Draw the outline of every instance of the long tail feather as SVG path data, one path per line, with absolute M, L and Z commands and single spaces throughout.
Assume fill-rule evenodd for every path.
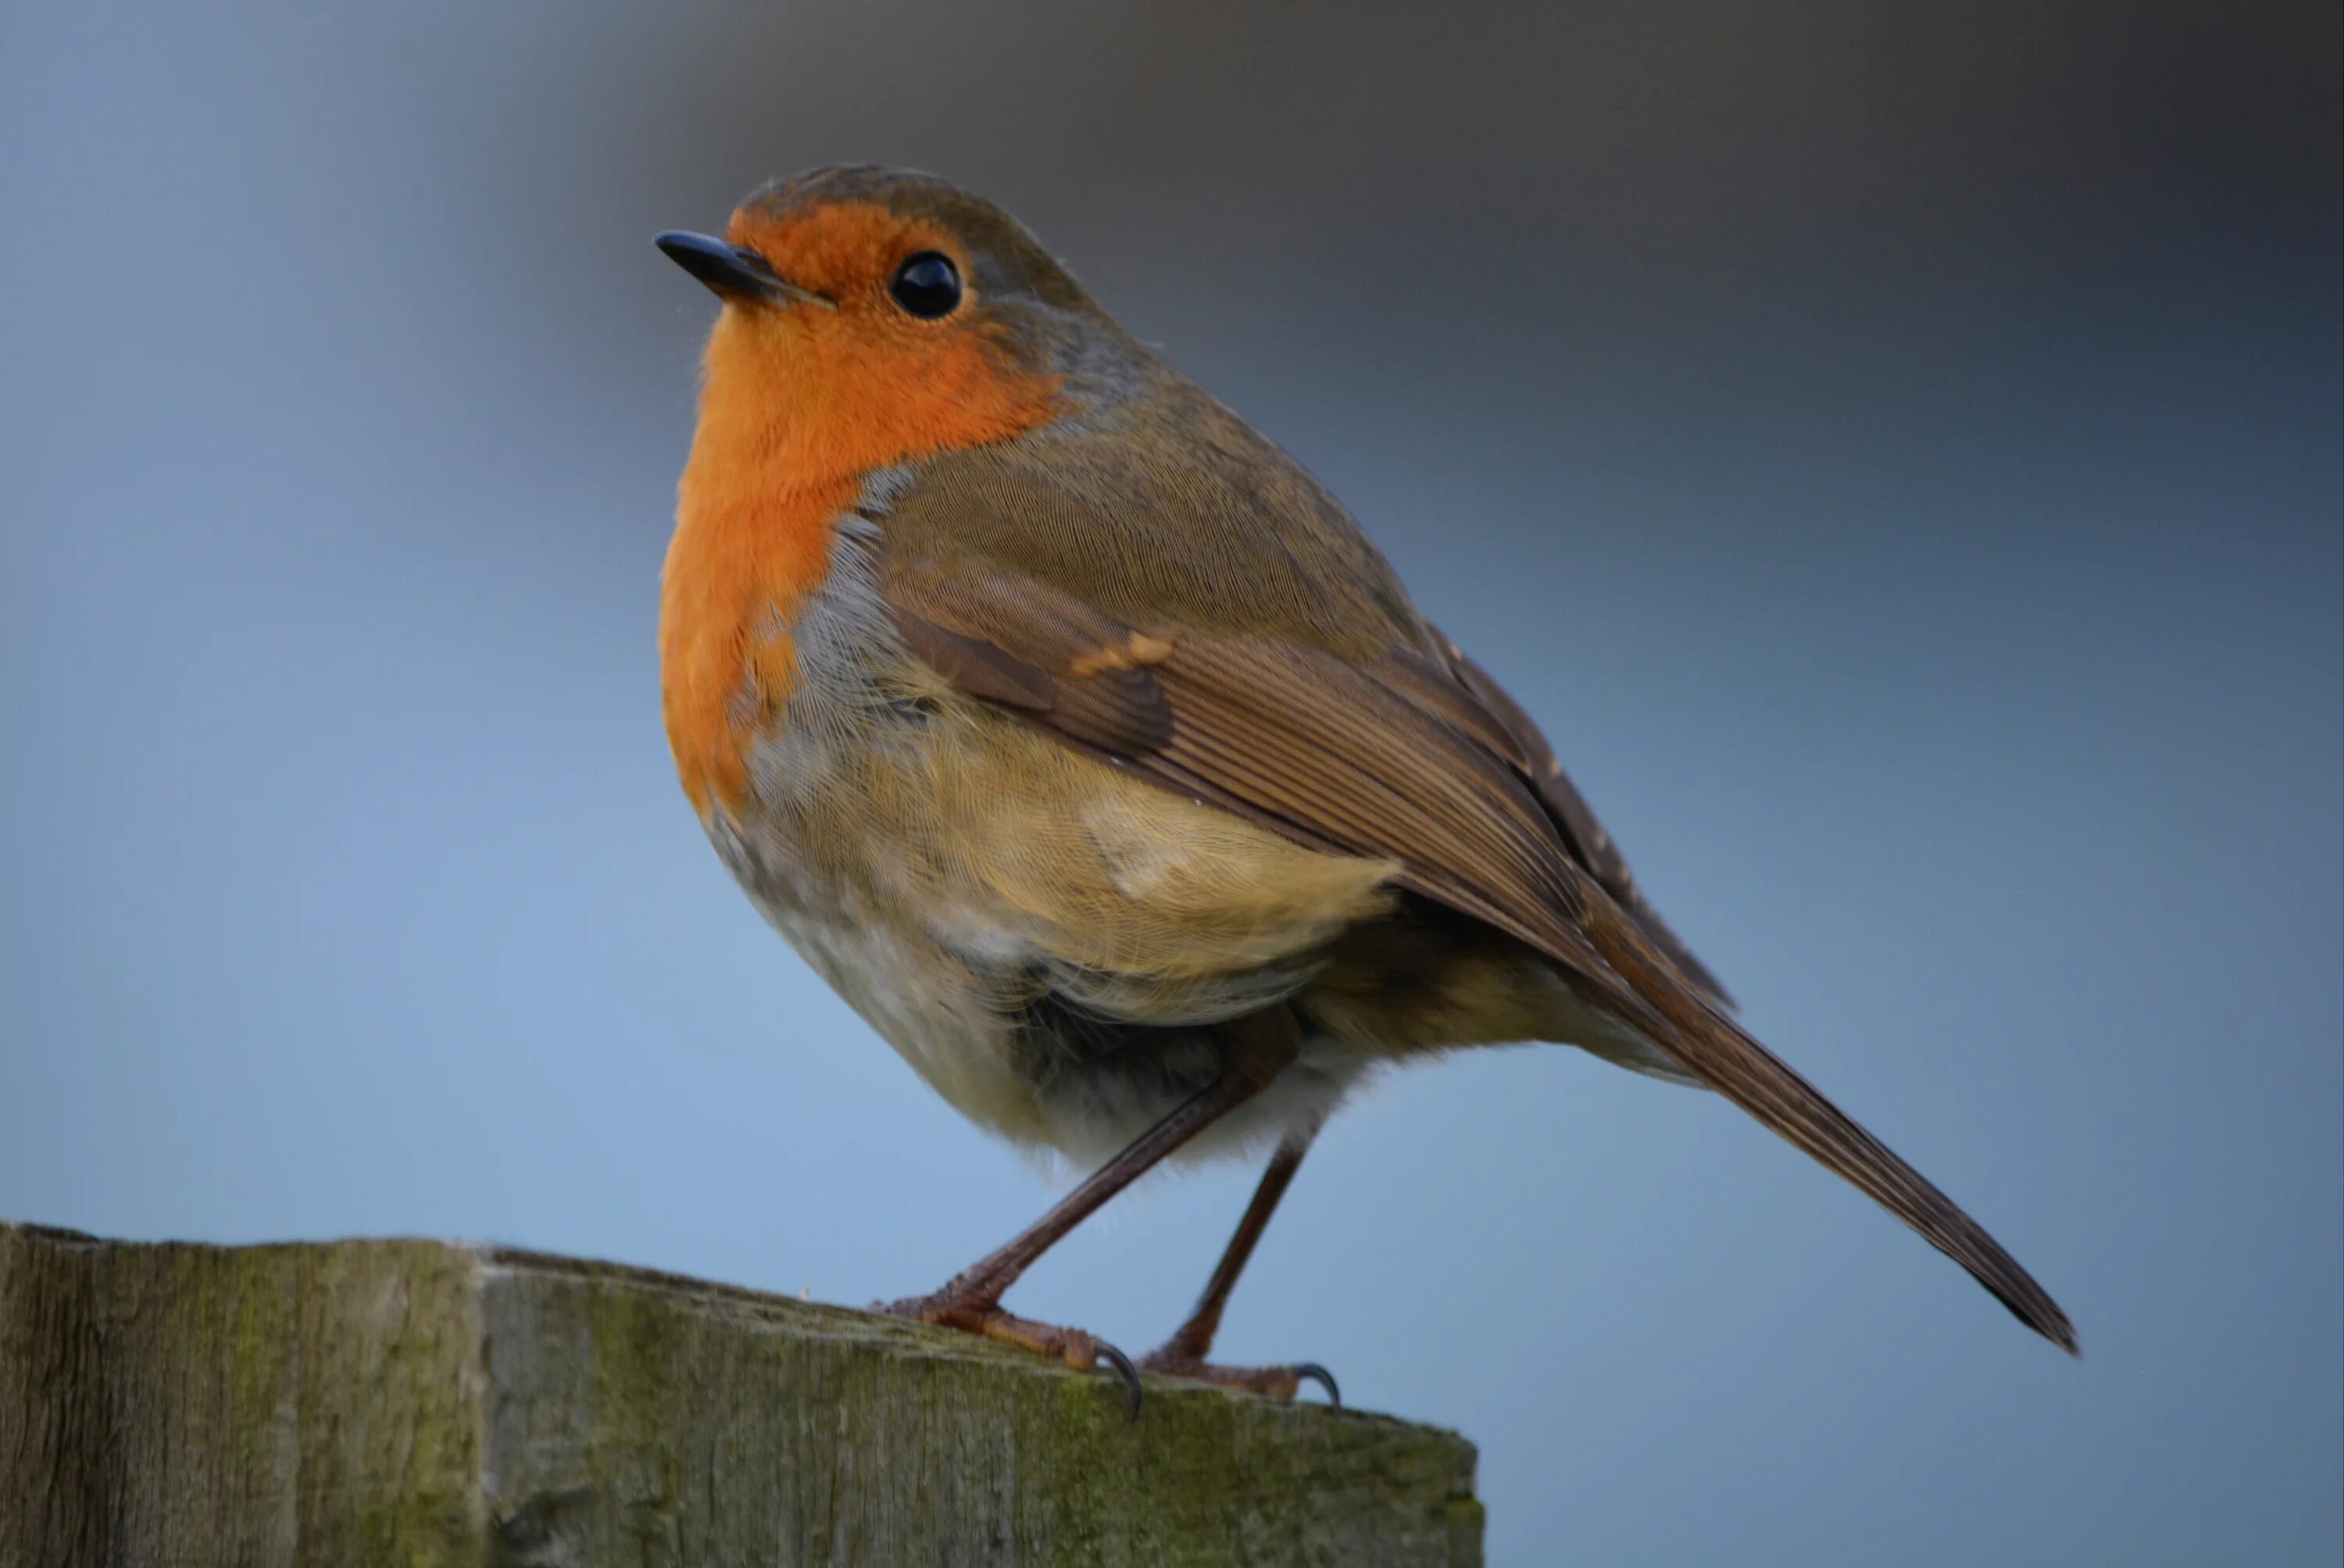
M 1962 1266 L 2023 1322 L 2074 1355 L 2080 1353 L 2076 1330 L 2056 1301 L 2010 1254 L 1951 1199 L 1673 974 L 1648 942 L 1613 910 L 1591 910 L 1586 931 L 1601 956 L 1671 1027 L 1667 1047 L 1685 1067 L 1753 1117 L 1873 1198 Z

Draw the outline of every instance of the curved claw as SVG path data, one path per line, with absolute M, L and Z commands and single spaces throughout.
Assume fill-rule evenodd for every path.
M 1096 1360 L 1108 1364 L 1122 1382 L 1126 1391 L 1129 1421 L 1136 1423 L 1142 1406 L 1143 1388 L 1139 1371 L 1128 1356 L 1117 1348 L 1104 1341 L 1096 1341 Z
M 1297 1362 L 1290 1369 L 1297 1378 L 1316 1381 L 1326 1390 L 1331 1409 L 1340 1410 L 1343 1406 L 1340 1391 L 1333 1374 L 1322 1365 L 1313 1362 Z

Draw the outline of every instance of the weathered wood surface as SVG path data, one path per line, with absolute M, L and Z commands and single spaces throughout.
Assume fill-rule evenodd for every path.
M 960 1337 L 874 1316 L 634 1270 L 495 1248 L 405 1240 L 229 1248 L 108 1242 L 66 1231 L 0 1223 L 0 1563 L 10 1568 L 96 1565 L 630 1564 L 1469 1564 L 1480 1561 L 1473 1448 L 1458 1435 L 1367 1414 L 1270 1402 L 1151 1379 L 1141 1421 L 1128 1424 L 1115 1385 Z

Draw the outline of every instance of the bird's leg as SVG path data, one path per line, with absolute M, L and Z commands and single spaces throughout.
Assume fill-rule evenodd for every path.
M 1001 1310 L 1001 1297 L 1048 1249 L 1117 1193 L 1226 1114 L 1257 1097 L 1298 1054 L 1299 1030 L 1286 1007 L 1241 1021 L 1231 1030 L 1232 1047 L 1216 1080 L 1166 1116 L 1012 1240 L 957 1275 L 936 1293 L 891 1303 L 882 1310 L 893 1315 L 957 1329 L 1061 1359 L 1085 1371 L 1104 1359 L 1125 1381 L 1135 1417 L 1140 1394 L 1137 1374 L 1123 1353 L 1086 1332 L 1024 1320 Z
M 1313 1133 L 1305 1131 L 1290 1137 L 1275 1152 L 1248 1208 L 1189 1318 L 1157 1350 L 1137 1363 L 1144 1370 L 1288 1399 L 1293 1398 L 1304 1378 L 1318 1381 L 1326 1388 L 1331 1402 L 1340 1406 L 1340 1393 L 1332 1375 L 1316 1362 L 1258 1368 L 1222 1367 L 1207 1361 L 1226 1305 L 1244 1268 L 1308 1148 Z

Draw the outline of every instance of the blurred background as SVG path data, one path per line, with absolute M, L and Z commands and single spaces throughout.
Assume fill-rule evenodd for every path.
M 8 6 L 0 18 L 0 1214 L 139 1239 L 449 1234 L 612 1258 L 852 1303 L 926 1290 L 1035 1216 L 1057 1187 L 957 1119 L 762 926 L 706 846 L 663 754 L 652 642 L 656 582 L 712 301 L 651 248 L 659 228 L 712 228 L 764 177 L 848 158 L 934 168 L 1019 213 L 1128 324 L 1294 450 L 1347 499 L 1419 594 L 1537 713 L 1667 914 L 1740 996 L 1754 1028 L 1988 1223 L 2074 1312 L 2088 1359 L 2068 1365 L 1915 1239 L 1723 1104 L 1552 1049 L 1480 1053 L 1384 1082 L 1322 1139 L 1235 1301 L 1225 1355 L 1324 1360 L 1356 1403 L 1459 1427 L 1479 1442 L 1495 1563 L 2333 1563 L 2344 1550 L 2344 563 L 2339 420 L 2339 12 L 2334 5 L 1710 4 L 1672 0 L 1492 7 L 866 4 Z M 1236 1168 L 1155 1181 L 1054 1252 L 1011 1302 L 1142 1348 L 1184 1313 L 1255 1179 Z

